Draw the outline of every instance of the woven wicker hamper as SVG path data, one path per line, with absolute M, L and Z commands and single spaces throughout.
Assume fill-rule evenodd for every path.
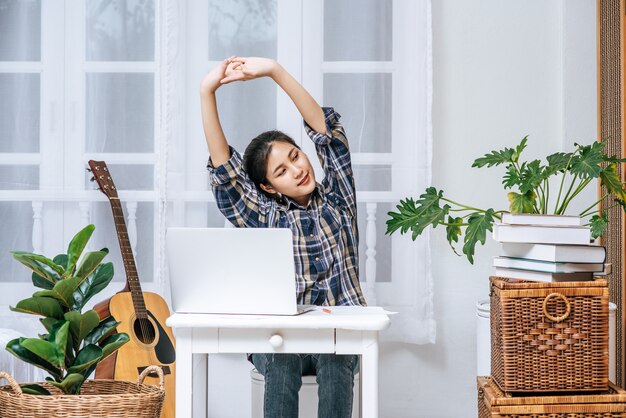
M 142 372 L 137 382 L 106 380 L 89 380 L 84 382 L 79 395 L 64 395 L 55 387 L 47 383 L 41 383 L 52 395 L 35 395 L 23 394 L 15 380 L 8 373 L 0 372 L 0 377 L 9 381 L 9 385 L 0 386 L 0 418 L 7 418 L 145 418 L 157 418 L 161 416 L 162 405 L 165 395 L 163 384 L 163 373 L 160 367 L 150 366 Z M 151 372 L 156 372 L 160 379 L 160 387 L 148 385 L 142 383 L 145 377 Z
M 549 392 L 608 391 L 608 286 L 606 281 L 601 279 L 585 282 L 537 282 L 497 277 L 491 277 L 491 372 L 493 379 L 504 392 Z
M 622 418 L 626 418 L 626 391 L 610 383 L 609 390 L 601 393 L 568 395 L 562 394 L 550 396 L 535 395 L 523 396 L 518 395 L 514 396 L 503 393 L 490 377 L 477 377 L 478 391 L 478 418 Z

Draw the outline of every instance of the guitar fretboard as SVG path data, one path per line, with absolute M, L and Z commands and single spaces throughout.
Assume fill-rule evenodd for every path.
M 121 253 L 126 273 L 127 285 L 130 290 L 135 311 L 137 318 L 147 318 L 147 314 L 144 300 L 138 276 L 134 258 L 128 234 L 123 211 L 121 204 L 118 198 L 113 197 L 108 200 L 110 200 Z

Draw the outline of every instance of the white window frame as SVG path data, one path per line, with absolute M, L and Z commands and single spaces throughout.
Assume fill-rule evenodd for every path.
M 18 250 L 37 251 L 48 257 L 65 251 L 67 244 L 76 232 L 90 221 L 90 207 L 95 202 L 109 202 L 100 191 L 85 188 L 85 170 L 88 159 L 104 160 L 109 164 L 121 163 L 134 164 L 153 164 L 155 172 L 162 172 L 164 161 L 161 149 L 161 53 L 160 40 L 161 0 L 155 0 L 155 58 L 153 62 L 85 62 L 85 0 L 41 0 L 41 62 L 0 62 L 0 72 L 41 73 L 40 90 L 40 152 L 24 154 L 0 153 L 0 164 L 37 164 L 40 168 L 40 190 L 17 191 L 9 190 L 0 191 L 0 201 L 20 201 L 33 202 L 34 207 L 41 207 L 41 218 L 33 217 L 33 248 Z M 154 76 L 154 152 L 138 154 L 93 154 L 85 152 L 85 86 L 87 72 L 152 72 Z M 162 293 L 164 288 L 163 259 L 160 251 L 162 238 L 160 212 L 164 181 L 157 181 L 156 175 L 154 189 L 149 191 L 120 191 L 119 196 L 124 205 L 128 202 L 152 202 L 154 209 L 153 267 L 154 279 L 143 278 L 139 272 L 143 290 Z M 0 305 L 14 305 L 20 300 L 31 296 L 35 289 L 30 282 L 1 281 L 0 286 Z M 99 300 L 111 296 L 124 286 L 118 281 L 99 294 Z M 123 266 L 116 266 L 116 276 L 126 277 Z M 118 246 L 118 242 L 111 242 L 108 247 Z M 132 236 L 132 225 L 128 226 Z

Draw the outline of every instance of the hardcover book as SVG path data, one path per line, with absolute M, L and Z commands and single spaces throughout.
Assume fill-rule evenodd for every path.
M 591 272 L 560 273 L 542 272 L 527 270 L 515 269 L 499 267 L 496 267 L 495 272 L 495 276 L 535 281 L 553 282 L 564 281 L 592 281 L 595 274 Z
M 493 266 L 498 267 L 511 268 L 529 270 L 544 272 L 561 273 L 588 272 L 604 272 L 605 268 L 604 263 L 566 263 L 543 261 L 526 259 L 503 257 L 494 257 L 493 262 Z
M 575 226 L 547 226 L 525 225 L 514 225 L 498 223 L 493 225 L 493 239 L 500 242 L 546 243 L 553 244 L 589 244 L 591 241 L 591 232 L 589 227 Z
M 606 261 L 606 252 L 605 247 L 596 245 L 570 245 L 527 243 L 502 242 L 502 256 L 557 262 L 599 263 L 603 263 Z
M 525 225 L 547 225 L 576 226 L 581 226 L 581 219 L 579 216 L 538 214 L 520 214 L 502 213 L 502 223 L 508 224 Z

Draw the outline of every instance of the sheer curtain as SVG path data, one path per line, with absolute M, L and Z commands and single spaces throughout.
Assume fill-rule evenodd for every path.
M 278 59 L 323 105 L 334 106 L 341 115 L 352 147 L 359 203 L 361 278 L 368 302 L 401 312 L 383 337 L 417 344 L 435 341 L 428 239 L 424 234 L 415 243 L 406 237 L 384 235 L 386 214 L 400 198 L 417 193 L 430 183 L 431 118 L 430 1 L 389 0 L 289 1 L 278 0 L 185 2 L 158 0 L 0 0 L 0 216 L 4 225 L 0 240 L 0 307 L 1 323 L 33 336 L 34 332 L 6 307 L 33 292 L 28 271 L 10 257 L 9 250 L 35 250 L 51 257 L 63 251 L 70 237 L 88 221 L 97 224 L 92 247 L 109 247 L 116 272 L 116 282 L 109 291 L 118 291 L 125 276 L 108 202 L 92 187 L 84 170 L 87 159 L 106 159 L 120 192 L 133 242 L 141 282 L 145 289 L 169 294 L 163 238 L 167 225 L 225 226 L 210 192 L 205 168 L 207 153 L 199 117 L 198 84 L 203 74 L 227 54 L 260 55 Z M 277 127 L 292 135 L 313 156 L 311 144 L 302 131 L 300 115 L 285 95 L 269 80 L 227 86 L 217 92 L 221 118 L 228 138 L 240 152 L 255 134 Z
M 167 223 L 179 226 L 223 226 L 225 222 L 211 195 L 205 169 L 207 153 L 199 115 L 198 84 L 203 74 L 228 55 L 264 56 L 278 59 L 323 105 L 332 106 L 341 114 L 351 145 L 359 201 L 360 261 L 361 282 L 369 303 L 381 305 L 398 312 L 383 339 L 419 344 L 435 342 L 435 328 L 428 234 L 424 234 L 415 243 L 405 236 L 385 236 L 387 214 L 402 197 L 414 195 L 429 185 L 431 172 L 431 103 L 432 99 L 430 1 L 386 0 L 360 0 L 283 2 L 272 0 L 219 2 L 211 0 L 204 4 L 167 2 L 164 50 L 165 111 L 167 128 Z M 252 137 L 265 130 L 279 128 L 300 142 L 315 163 L 314 151 L 301 126 L 301 118 L 289 99 L 269 80 L 256 80 L 250 83 L 238 83 L 221 87 L 217 93 L 221 121 L 229 143 L 242 152 Z

